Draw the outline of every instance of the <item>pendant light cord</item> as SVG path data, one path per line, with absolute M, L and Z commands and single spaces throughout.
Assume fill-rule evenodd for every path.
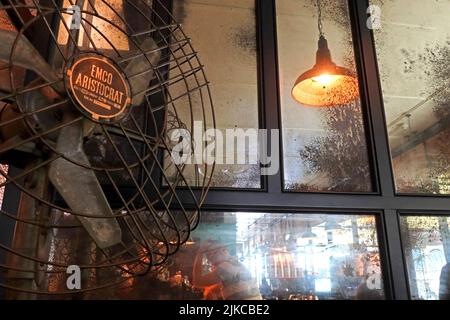
M 317 0 L 318 18 L 318 26 L 319 34 L 321 37 L 324 36 L 323 30 L 322 19 L 321 1 L 319 0 Z

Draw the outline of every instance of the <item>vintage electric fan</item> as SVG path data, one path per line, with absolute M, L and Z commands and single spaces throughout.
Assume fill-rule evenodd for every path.
M 171 141 L 171 133 L 178 128 L 191 133 L 194 120 L 203 121 L 205 129 L 214 127 L 214 115 L 207 81 L 201 64 L 188 38 L 162 2 L 155 0 L 70 0 L 15 1 L 0 1 L 0 150 L 1 174 L 6 194 L 0 217 L 0 229 L 3 233 L 0 244 L 0 286 L 13 298 L 29 298 L 39 294 L 87 293 L 131 281 L 137 276 L 156 271 L 186 241 L 199 220 L 199 211 L 209 185 L 213 167 L 205 165 L 192 171 L 203 172 L 201 178 L 186 175 L 185 165 L 174 162 L 170 152 L 177 141 Z M 71 291 L 66 287 L 67 269 L 71 265 L 78 265 L 82 271 L 82 288 Z M 20 194 L 18 205 L 8 199 L 8 194 Z M 202 143 L 187 139 L 189 144 Z

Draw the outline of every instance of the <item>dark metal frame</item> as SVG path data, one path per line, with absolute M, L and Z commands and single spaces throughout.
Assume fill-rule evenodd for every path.
M 374 192 L 353 194 L 345 193 L 303 193 L 285 192 L 283 187 L 282 162 L 280 160 L 280 170 L 277 175 L 265 177 L 262 189 L 255 190 L 214 188 L 210 190 L 204 205 L 204 210 L 231 211 L 248 211 L 304 213 L 325 213 L 336 214 L 340 213 L 373 214 L 377 217 L 378 232 L 385 287 L 387 298 L 403 300 L 410 298 L 407 273 L 400 232 L 399 216 L 409 214 L 438 215 L 448 215 L 450 210 L 450 198 L 441 196 L 417 195 L 398 195 L 395 189 L 381 87 L 372 31 L 366 27 L 368 0 L 349 0 L 349 5 L 356 59 L 359 70 L 362 103 L 365 113 L 366 129 L 371 163 L 373 168 Z M 278 78 L 277 34 L 275 2 L 284 0 L 256 0 L 259 53 L 260 118 L 264 129 L 281 129 Z M 177 191 L 185 204 L 195 206 L 188 191 L 182 190 Z M 4 205 L 11 206 L 17 202 L 17 197 L 8 193 Z M 173 0 L 164 0 L 170 8 Z

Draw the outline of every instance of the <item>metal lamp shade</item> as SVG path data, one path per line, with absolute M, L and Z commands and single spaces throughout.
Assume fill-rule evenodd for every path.
M 359 94 L 358 85 L 358 81 L 353 72 L 346 68 L 338 66 L 332 61 L 330 52 L 328 48 L 327 41 L 322 35 L 319 40 L 319 48 L 316 57 L 316 63 L 313 68 L 302 74 L 296 81 L 292 91 L 293 98 L 298 102 L 306 106 L 319 107 L 328 107 L 348 104 L 354 100 Z

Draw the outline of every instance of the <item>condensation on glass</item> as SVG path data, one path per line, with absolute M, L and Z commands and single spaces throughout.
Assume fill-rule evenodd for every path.
M 450 9 L 450 1 L 446 0 L 437 1 L 398 0 L 394 1 L 371 1 L 381 9 L 382 19 L 381 29 L 374 30 L 376 48 L 380 73 L 393 167 L 397 192 L 419 194 L 450 194 L 450 52 L 450 20 L 448 16 Z
M 447 216 L 403 216 L 401 219 L 401 231 L 403 247 L 407 268 L 411 298 L 422 300 L 450 300 L 450 218 Z
M 184 30 L 192 39 L 192 43 L 198 52 L 202 63 L 205 67 L 206 75 L 209 81 L 215 109 L 216 127 L 223 135 L 223 140 L 215 138 L 217 151 L 222 141 L 224 145 L 233 145 L 232 137 L 236 130 L 242 129 L 247 133 L 259 128 L 258 101 L 257 45 L 255 5 L 255 0 L 243 0 L 223 1 L 217 0 L 195 1 L 186 1 L 174 0 L 174 18 L 183 25 Z M 223 149 L 223 157 L 214 151 L 207 153 L 207 147 L 214 147 L 214 135 L 205 138 L 203 153 L 200 153 L 200 160 L 206 160 L 203 154 L 209 154 L 217 157 L 215 169 L 211 185 L 217 187 L 248 188 L 261 188 L 260 166 L 254 160 L 257 154 L 257 144 L 249 142 L 248 138 L 241 136 L 243 143 L 236 142 L 232 148 Z M 177 108 L 178 117 L 190 128 L 193 121 L 202 121 L 202 110 L 193 110 L 199 112 L 191 112 L 186 102 L 186 109 Z M 200 166 L 186 165 L 184 171 L 188 184 L 195 184 L 195 181 L 205 175 Z M 202 99 L 194 93 L 181 99 Z M 187 84 L 190 88 L 196 88 L 196 83 L 192 81 Z M 170 94 L 174 97 L 178 97 L 175 87 Z M 245 160 L 237 161 L 238 156 L 245 154 Z M 175 173 L 173 166 L 169 167 L 168 173 Z M 195 132 L 189 133 L 195 137 Z M 169 108 L 169 113 L 174 111 Z
M 202 222 L 192 234 L 190 239 L 170 261 L 162 267 L 158 274 L 135 279 L 134 287 L 127 292 L 127 299 L 226 299 L 229 295 L 231 286 L 240 299 L 258 298 L 267 300 L 280 299 L 293 300 L 352 299 L 385 299 L 376 225 L 376 217 L 372 215 L 284 214 L 241 212 L 208 212 L 202 216 Z M 218 281 L 200 282 L 198 277 L 212 274 L 215 275 L 207 277 Z M 231 279 L 242 279 L 235 282 Z
M 285 0 L 276 2 L 278 36 L 279 79 L 283 133 L 284 184 L 286 189 L 295 191 L 342 192 L 372 192 L 371 172 L 368 157 L 360 99 L 356 98 L 354 102 L 347 105 L 327 107 L 307 107 L 295 101 L 290 92 L 298 76 L 315 64 L 319 36 L 318 27 L 318 17 L 316 1 L 310 0 Z M 335 1 L 321 0 L 323 28 L 333 60 L 338 65 L 351 69 L 356 75 L 356 70 L 352 40 L 352 35 L 347 1 L 343 0 Z

